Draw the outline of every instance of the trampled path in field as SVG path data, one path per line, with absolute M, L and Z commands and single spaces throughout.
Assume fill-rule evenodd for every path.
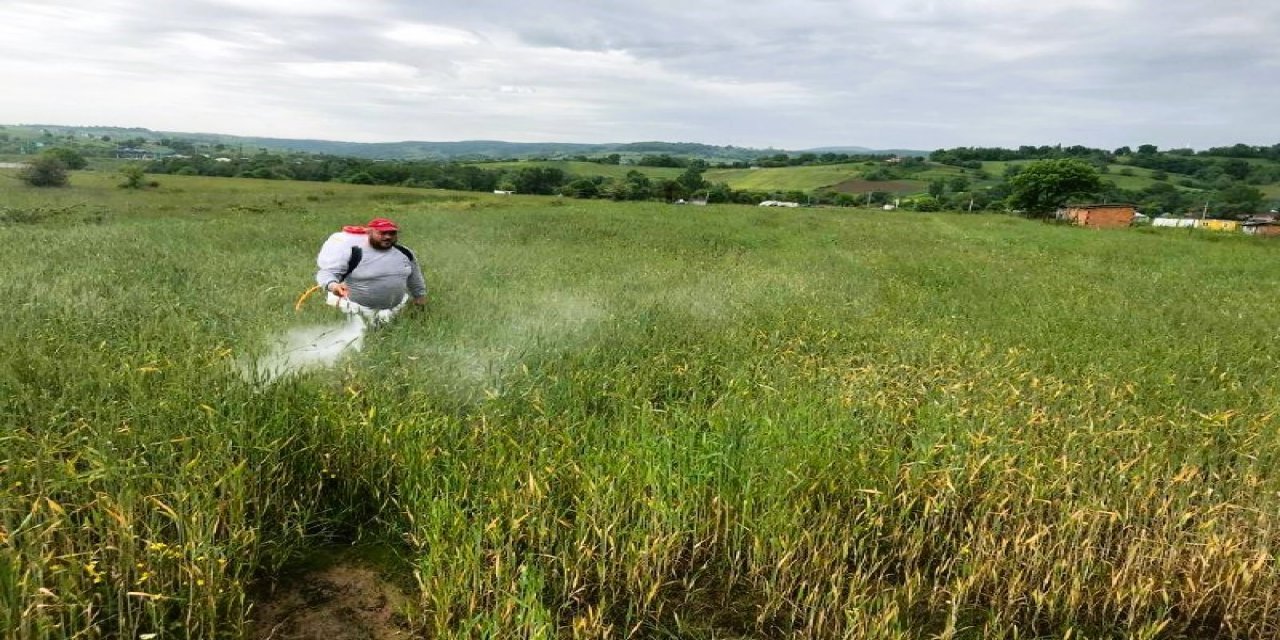
M 254 607 L 252 632 L 249 637 L 255 640 L 394 640 L 412 637 L 407 618 L 403 612 L 409 600 L 399 588 L 386 580 L 373 569 L 355 563 L 346 562 L 323 569 L 307 572 L 279 585 Z

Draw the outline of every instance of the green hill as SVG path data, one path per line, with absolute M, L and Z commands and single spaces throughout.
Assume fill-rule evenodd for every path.
M 831 186 L 852 178 L 861 177 L 865 165 L 859 162 L 827 165 L 740 169 L 710 169 L 704 175 L 704 179 L 714 183 L 723 182 L 735 189 L 764 191 L 773 190 L 791 190 L 808 191 Z
M 925 190 L 926 182 L 919 180 L 885 181 L 865 181 L 864 176 L 869 167 L 862 162 L 825 165 L 767 168 L 710 168 L 702 176 L 709 183 L 724 183 L 736 190 L 761 191 L 812 191 L 827 188 L 854 193 L 869 191 L 881 191 L 905 193 Z M 601 176 L 612 178 L 621 178 L 631 171 L 638 171 L 652 178 L 664 178 L 673 179 L 683 173 L 684 169 L 633 165 L 614 165 L 574 161 L 528 160 L 522 161 L 472 163 L 473 166 L 489 169 L 518 169 L 526 167 L 553 167 L 578 177 Z M 941 165 L 931 165 L 928 175 L 960 175 L 962 170 Z M 868 182 L 868 187 L 849 190 L 840 186 Z
M 591 162 L 560 160 L 528 160 L 519 161 L 483 162 L 469 163 L 469 165 L 487 169 L 519 169 L 529 167 L 541 167 L 556 168 L 573 175 L 582 177 L 595 176 L 603 176 L 613 178 L 621 178 L 634 169 L 652 178 L 675 178 L 685 170 L 677 168 L 603 164 Z
M 261 151 L 310 153 L 387 160 L 473 160 L 496 159 L 566 159 L 572 156 L 603 156 L 616 153 L 626 158 L 663 154 L 719 162 L 750 161 L 765 156 L 788 152 L 782 149 L 711 145 L 702 143 L 651 141 L 609 143 L 513 142 L 494 140 L 434 141 L 406 141 L 367 143 L 314 139 L 295 139 L 230 135 L 214 133 L 155 131 L 144 128 L 37 124 L 0 125 L 0 132 L 13 137 L 38 141 L 47 136 L 52 141 L 102 142 L 105 148 L 125 140 L 134 140 L 152 144 L 165 140 L 179 140 L 210 148 L 218 148 L 244 155 Z M 840 147 L 855 153 L 875 154 L 924 155 L 921 151 L 890 150 L 880 151 L 858 147 Z

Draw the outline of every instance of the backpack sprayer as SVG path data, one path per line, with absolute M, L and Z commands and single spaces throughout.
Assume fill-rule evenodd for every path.
M 362 260 L 364 248 L 367 244 L 367 233 L 364 227 L 348 225 L 328 238 L 321 249 L 318 261 L 327 259 L 331 261 L 340 260 L 340 255 L 347 254 L 346 268 L 338 282 L 345 281 Z M 389 322 L 402 310 L 409 300 L 409 295 L 403 296 L 399 303 L 390 309 L 374 309 L 355 302 L 347 297 L 328 292 L 325 303 L 351 316 L 357 316 L 373 327 L 381 326 Z M 295 312 L 300 311 L 303 305 L 322 285 L 316 284 L 304 291 L 295 302 L 294 308 Z M 413 262 L 414 256 L 407 250 L 397 245 L 395 248 L 400 250 Z

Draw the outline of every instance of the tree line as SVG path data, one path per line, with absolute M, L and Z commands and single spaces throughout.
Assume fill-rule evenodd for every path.
M 1127 146 L 1109 150 L 1080 146 L 1021 146 L 1016 149 L 993 147 L 960 147 L 936 150 L 928 156 L 932 162 L 979 170 L 983 161 L 1018 161 L 1074 158 L 1089 162 L 1106 174 L 1113 163 L 1149 169 L 1165 174 L 1175 173 L 1197 182 L 1182 184 L 1188 188 L 1219 189 L 1228 186 L 1225 182 L 1236 181 L 1259 185 L 1280 181 L 1280 144 L 1268 146 L 1253 146 L 1242 144 L 1212 148 L 1199 152 L 1185 148 L 1160 151 L 1156 145 L 1142 144 L 1134 150 Z M 1278 164 L 1249 163 L 1249 159 L 1273 160 Z
M 1254 159 L 1280 160 L 1280 143 L 1267 146 L 1257 146 L 1238 143 L 1230 146 L 1214 147 L 1199 151 L 1188 148 L 1177 148 L 1161 151 L 1157 145 L 1151 144 L 1137 145 L 1136 150 L 1126 145 L 1112 150 L 1081 146 L 1044 145 L 1040 146 L 1023 145 L 1015 149 L 998 147 L 961 147 L 938 149 L 929 154 L 929 160 L 945 164 L 953 164 L 970 161 L 1003 161 L 1102 157 L 1116 161 L 1125 157 L 1150 158 L 1161 154 L 1184 157 L 1216 157 Z
M 662 200 L 701 199 L 713 203 L 756 203 L 766 200 L 789 200 L 806 204 L 877 206 L 890 203 L 919 211 L 1014 209 L 1033 215 L 1045 215 L 1047 203 L 1063 204 L 1067 199 L 1133 203 L 1151 214 L 1181 214 L 1197 208 L 1214 216 L 1233 217 L 1264 210 L 1265 194 L 1245 181 L 1256 177 L 1258 165 L 1234 158 L 1212 160 L 1193 157 L 1192 161 L 1214 163 L 1194 166 L 1196 173 L 1173 184 L 1161 169 L 1151 175 L 1156 181 L 1140 189 L 1124 189 L 1105 179 L 1090 155 L 1070 149 L 1072 157 L 1043 159 L 1007 166 L 1000 183 L 976 188 L 975 181 L 989 182 L 990 176 L 979 169 L 962 169 L 962 174 L 928 181 L 926 192 L 904 197 L 876 189 L 860 194 L 840 193 L 831 189 L 774 191 L 735 190 L 724 183 L 710 183 L 702 177 L 709 164 L 695 159 L 676 178 L 652 177 L 634 168 L 621 177 L 575 175 L 553 166 L 494 167 L 443 161 L 379 161 L 341 156 L 261 153 L 248 157 L 171 156 L 125 167 L 123 187 L 138 188 L 155 185 L 142 179 L 143 173 L 333 182 L 471 191 L 514 191 L 519 193 L 619 200 Z M 84 168 L 88 162 L 76 149 L 57 147 L 44 150 L 18 177 L 32 186 L 60 186 L 66 184 L 66 170 Z M 862 179 L 869 181 L 909 178 L 928 167 L 920 158 L 902 158 L 894 163 L 869 163 Z M 1185 169 L 1183 165 L 1160 164 L 1162 158 L 1181 159 L 1141 149 L 1133 158 L 1146 157 L 1155 166 Z M 1067 180 L 1074 188 L 1064 192 L 1049 186 Z

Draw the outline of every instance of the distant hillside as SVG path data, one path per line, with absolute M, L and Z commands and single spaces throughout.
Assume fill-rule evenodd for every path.
M 855 155 L 887 155 L 927 157 L 931 151 L 906 149 L 875 149 L 858 146 L 827 146 L 796 151 L 795 153 L 812 153 L 816 154 L 831 153 L 841 153 Z
M 523 143 L 492 140 L 472 140 L 443 142 L 413 141 L 366 143 L 326 140 L 236 136 L 212 133 L 157 131 L 141 128 L 27 124 L 4 126 L 4 130 L 38 136 L 46 132 L 59 137 L 109 139 L 113 142 L 141 139 L 148 143 L 175 139 L 238 151 L 242 155 L 256 152 L 260 149 L 332 155 L 383 160 L 477 160 L 542 158 L 549 159 L 565 159 L 575 156 L 603 156 L 616 153 L 626 158 L 655 154 L 704 159 L 713 162 L 749 161 L 765 156 L 781 153 L 823 152 L 873 154 L 927 155 L 927 152 L 907 150 L 874 150 L 863 147 L 831 147 L 818 150 L 792 151 L 770 148 L 756 148 L 676 142 L 648 141 L 621 143 Z

